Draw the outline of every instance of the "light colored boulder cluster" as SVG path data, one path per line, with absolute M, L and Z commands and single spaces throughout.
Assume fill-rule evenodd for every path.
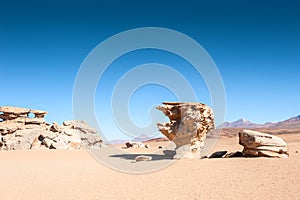
M 150 145 L 149 144 L 145 144 L 141 142 L 134 142 L 130 141 L 126 143 L 125 142 L 126 148 L 150 148 Z
M 44 117 L 47 113 L 46 111 L 6 106 L 0 107 L 0 150 L 12 150 L 35 149 L 67 149 L 96 148 L 100 148 L 102 144 L 102 140 L 95 129 L 91 128 L 88 124 L 83 121 L 77 121 L 75 120 L 63 122 L 63 126 L 56 123 L 50 124 L 46 123 Z M 33 114 L 33 118 L 29 116 Z
M 176 144 L 176 148 L 187 145 L 189 146 L 189 150 L 190 152 L 199 154 L 204 145 L 204 140 L 206 139 L 206 135 L 210 130 L 214 129 L 214 115 L 212 109 L 206 105 L 201 103 L 186 103 L 168 102 L 164 102 L 163 105 L 157 107 L 157 109 L 163 112 L 171 121 L 167 123 L 157 123 L 160 132 Z

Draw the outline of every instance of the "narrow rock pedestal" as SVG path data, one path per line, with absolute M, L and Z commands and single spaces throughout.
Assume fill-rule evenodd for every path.
M 214 129 L 214 115 L 212 109 L 206 105 L 201 103 L 190 103 L 168 102 L 163 102 L 163 106 L 158 106 L 157 109 L 163 112 L 171 121 L 167 123 L 157 123 L 160 132 L 176 144 L 176 159 L 183 158 L 200 158 L 200 153 L 204 146 L 204 142 L 206 138 L 206 134 L 211 130 Z

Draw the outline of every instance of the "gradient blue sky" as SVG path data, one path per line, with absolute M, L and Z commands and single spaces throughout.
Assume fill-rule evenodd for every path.
M 227 96 L 226 109 L 226 120 L 232 121 L 242 117 L 257 123 L 282 120 L 300 114 L 300 94 L 299 90 L 300 60 L 300 3 L 296 1 L 188 1 L 103 1 L 16 1 L 12 0 L 0 3 L 0 60 L 1 90 L 0 105 L 11 105 L 49 110 L 47 120 L 60 122 L 73 118 L 72 107 L 72 99 L 73 85 L 80 65 L 91 50 L 102 41 L 113 35 L 126 30 L 139 27 L 164 27 L 179 31 L 195 39 L 205 48 L 217 65 L 223 78 Z M 130 109 L 133 113 L 133 119 L 144 125 L 146 123 L 142 120 L 147 113 L 137 111 L 155 103 L 159 104 L 161 99 L 174 100 L 174 96 L 165 89 L 153 85 L 144 87 L 135 93 L 130 104 Z M 150 62 L 161 62 L 178 68 L 183 73 L 187 73 L 192 82 L 198 80 L 188 68 L 188 64 L 167 53 L 149 50 L 133 53 L 126 58 L 115 61 L 128 66 Z M 203 82 L 199 81 L 199 100 L 209 104 L 209 97 Z M 114 73 L 108 73 L 106 78 L 111 84 L 116 74 L 122 72 L 115 69 Z M 113 86 L 107 86 L 107 95 Z M 101 105 L 96 105 L 97 109 L 101 112 Z

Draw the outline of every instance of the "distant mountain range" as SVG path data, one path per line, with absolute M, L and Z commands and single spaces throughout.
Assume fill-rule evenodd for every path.
M 221 125 L 216 128 L 219 129 L 223 129 L 223 132 L 228 135 L 235 135 L 237 134 L 239 130 L 237 129 L 260 129 L 270 133 L 277 133 L 275 132 L 282 133 L 289 132 L 289 131 L 282 132 L 284 131 L 281 130 L 290 130 L 290 132 L 294 132 L 295 130 L 292 129 L 299 129 L 297 132 L 299 132 L 300 129 L 300 115 L 298 115 L 298 116 L 290 118 L 286 120 L 278 122 L 272 123 L 274 122 L 268 122 L 264 124 L 259 124 L 253 123 L 243 118 L 233 122 L 225 122 Z M 120 139 L 108 141 L 107 144 L 124 144 L 129 141 L 137 142 L 150 141 L 163 141 L 168 140 L 165 138 L 150 137 L 146 135 L 141 135 L 141 136 L 134 138 L 131 140 L 124 140 Z
M 298 115 L 298 116 L 290 118 L 286 120 L 278 122 L 272 123 L 274 122 L 268 122 L 264 124 L 259 124 L 253 123 L 243 118 L 233 122 L 225 122 L 221 125 L 217 127 L 218 129 L 225 128 L 250 128 L 248 129 L 254 128 L 258 128 L 277 129 L 300 129 L 300 115 Z
M 230 122 L 225 122 L 216 128 L 253 128 L 261 125 L 257 124 L 256 124 L 249 121 L 244 118 L 241 118 L 236 121 Z

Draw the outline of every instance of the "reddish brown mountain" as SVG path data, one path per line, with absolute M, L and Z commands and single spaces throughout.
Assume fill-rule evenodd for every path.
M 262 129 L 266 128 L 275 129 L 300 129 L 300 114 L 299 116 L 293 117 L 283 121 L 272 123 L 273 122 L 268 122 L 264 124 L 259 124 L 253 123 L 243 118 L 233 122 L 225 122 L 221 125 L 217 127 L 220 129 L 221 128 L 225 129 L 230 128 L 240 128 L 247 129 L 245 128 L 252 129 Z

